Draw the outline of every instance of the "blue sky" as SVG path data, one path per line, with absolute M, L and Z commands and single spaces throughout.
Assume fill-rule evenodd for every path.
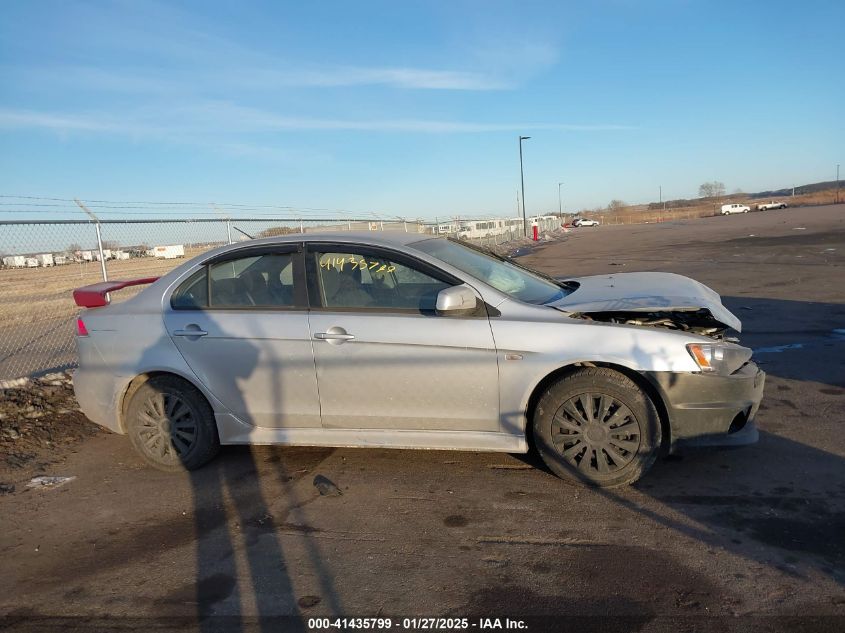
M 612 0 L 589 2 L 178 2 L 48 0 L 4 3 L 0 41 L 0 194 L 112 200 L 209 201 L 368 211 L 411 217 L 514 213 L 519 182 L 518 134 L 532 136 L 524 145 L 527 213 L 556 210 L 560 180 L 566 209 L 606 205 L 613 197 L 634 203 L 655 200 L 661 184 L 665 198 L 696 196 L 700 182 L 719 179 L 731 190 L 751 191 L 833 179 L 837 162 L 845 162 L 843 2 L 751 2 Z

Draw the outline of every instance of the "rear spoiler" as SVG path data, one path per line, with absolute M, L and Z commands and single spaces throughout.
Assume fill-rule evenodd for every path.
M 159 277 L 149 277 L 130 280 L 119 280 L 102 282 L 78 288 L 73 291 L 73 295 L 76 305 L 87 308 L 101 307 L 109 304 L 108 293 L 132 286 L 150 284 L 156 281 Z

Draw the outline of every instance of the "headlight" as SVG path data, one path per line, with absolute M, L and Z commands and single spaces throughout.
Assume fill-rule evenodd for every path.
M 710 372 L 721 375 L 730 375 L 744 365 L 752 357 L 752 349 L 729 343 L 695 343 L 687 345 L 688 351 L 703 372 Z

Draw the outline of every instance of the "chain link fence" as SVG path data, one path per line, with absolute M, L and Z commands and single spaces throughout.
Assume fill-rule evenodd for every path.
M 181 263 L 217 246 L 248 239 L 288 234 L 334 231 L 392 231 L 416 233 L 437 233 L 437 226 L 416 221 L 357 219 L 301 219 L 234 218 L 230 219 L 106 220 L 41 220 L 0 222 L 0 366 L 0 381 L 75 367 L 74 319 L 79 311 L 72 298 L 72 289 L 102 281 L 105 274 L 110 279 L 128 279 L 162 275 Z M 485 246 L 499 245 L 523 236 L 520 228 L 509 232 L 472 238 L 467 240 Z M 550 230 L 555 222 L 540 219 L 541 231 Z M 129 289 L 116 295 L 115 300 L 124 300 L 134 292 Z
M 514 242 L 525 241 L 527 242 L 532 240 L 533 230 L 533 223 L 537 225 L 539 240 L 546 234 L 556 231 L 561 228 L 562 224 L 560 219 L 556 218 L 547 217 L 537 219 L 533 222 L 528 222 L 528 238 L 525 237 L 521 221 L 517 225 L 513 225 L 502 231 L 491 231 L 489 235 L 482 235 L 478 237 L 461 238 L 473 244 L 494 250 L 499 246 L 511 246 Z

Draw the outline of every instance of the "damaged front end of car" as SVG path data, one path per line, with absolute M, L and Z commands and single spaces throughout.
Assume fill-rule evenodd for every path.
M 670 273 L 627 273 L 569 279 L 564 280 L 574 290 L 552 305 L 570 317 L 615 324 L 664 328 L 708 337 L 718 340 L 730 340 L 727 336 L 728 330 L 741 331 L 741 321 L 721 303 L 721 297 L 710 288 L 690 278 Z
M 646 371 L 640 372 L 660 395 L 665 405 L 671 428 L 671 450 L 693 446 L 737 446 L 757 442 L 758 434 L 754 421 L 763 394 L 765 374 L 751 359 L 752 351 L 737 344 L 732 332 L 741 332 L 741 321 L 727 309 L 716 292 L 695 280 L 671 273 L 625 273 L 565 280 L 574 290 L 552 306 L 572 318 L 619 325 L 661 328 L 705 338 L 687 341 L 686 348 L 700 370 L 691 372 L 663 371 Z
M 662 328 L 684 332 L 709 337 L 715 340 L 736 340 L 727 336 L 729 327 L 715 319 L 708 309 L 703 308 L 696 310 L 656 310 L 652 312 L 618 311 L 576 312 L 567 313 L 570 317 L 607 323 Z

